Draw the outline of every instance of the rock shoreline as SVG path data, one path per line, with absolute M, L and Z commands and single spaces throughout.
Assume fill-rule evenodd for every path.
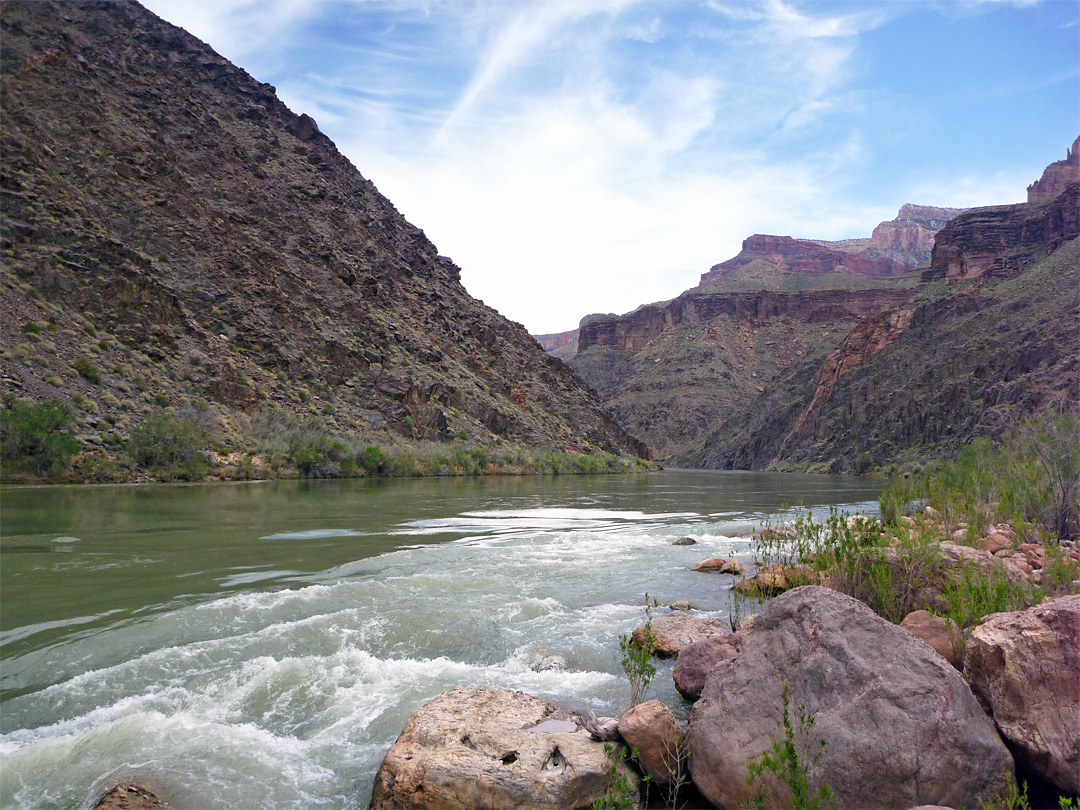
M 856 599 L 829 587 L 828 577 L 797 561 L 787 565 L 761 565 L 740 589 L 768 599 L 760 612 L 732 633 L 723 622 L 691 616 L 682 604 L 648 622 L 655 655 L 677 658 L 673 676 L 678 691 L 693 704 L 685 730 L 661 701 L 648 701 L 628 709 L 617 723 L 623 746 L 593 740 L 573 713 L 506 690 L 454 690 L 438 697 L 414 714 L 379 770 L 372 810 L 448 807 L 640 807 L 644 783 L 648 806 L 659 806 L 648 788 L 690 789 L 703 806 L 740 807 L 766 795 L 767 806 L 791 806 L 786 782 L 769 774 L 748 783 L 749 766 L 775 749 L 786 725 L 810 784 L 828 784 L 835 807 L 885 808 L 1002 806 L 1018 789 L 1018 775 L 1043 781 L 1064 798 L 1080 794 L 1080 594 L 1067 594 L 1028 608 L 986 616 L 966 634 L 927 610 L 913 611 L 895 625 Z M 948 531 L 938 525 L 940 577 L 928 579 L 918 597 L 932 607 L 961 569 L 1004 576 L 1009 583 L 1042 581 L 1047 552 L 1037 544 L 1021 543 L 1010 525 L 992 526 L 975 548 L 950 542 Z M 546 739 L 524 764 L 521 739 L 542 715 L 559 712 L 576 726 L 557 746 Z M 452 733 L 423 732 L 430 714 L 441 714 L 447 701 L 457 704 Z M 487 749 L 462 753 L 460 739 L 470 739 L 481 728 Z M 563 748 L 573 739 L 592 754 L 572 763 Z M 559 782 L 568 770 L 582 777 L 573 791 Z M 693 570 L 717 573 L 725 561 L 711 560 Z M 459 756 L 480 758 L 476 765 L 454 768 Z M 525 702 L 538 708 L 518 719 L 515 707 Z M 893 560 L 900 540 L 894 537 L 883 558 Z M 1080 550 L 1065 543 L 1062 554 L 1076 561 Z M 639 645 L 647 638 L 644 624 L 632 636 Z M 500 780 L 514 783 L 514 793 L 498 787 Z M 506 765 L 504 748 L 518 757 Z M 915 520 L 900 524 L 915 531 Z

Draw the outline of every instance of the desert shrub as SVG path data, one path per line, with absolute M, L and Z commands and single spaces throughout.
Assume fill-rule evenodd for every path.
M 385 455 L 379 447 L 375 446 L 368 446 L 358 456 L 358 463 L 367 475 L 372 476 L 383 474 L 385 461 Z
M 72 420 L 71 411 L 64 404 L 54 401 L 34 405 L 16 400 L 0 412 L 0 433 L 2 437 L 0 452 L 5 472 L 19 471 L 46 477 L 57 475 L 67 467 L 72 457 L 79 449 L 79 441 L 67 430 Z
M 127 451 L 129 456 L 139 467 L 152 471 L 166 478 L 186 480 L 200 479 L 207 472 L 204 451 L 208 437 L 206 432 L 196 422 L 186 419 L 179 419 L 169 413 L 159 413 L 147 418 L 142 424 L 132 430 Z
M 888 482 L 881 495 L 882 516 L 887 522 L 895 520 L 902 511 L 903 504 L 915 499 L 924 499 L 940 511 L 947 522 L 969 524 L 972 539 L 989 524 L 1010 521 L 1022 529 L 1033 524 L 1040 524 L 1060 539 L 1073 538 L 1080 535 L 1080 420 L 1072 411 L 1050 408 L 1038 415 L 1025 419 L 995 442 L 985 438 L 977 438 L 962 450 L 952 463 L 931 465 L 912 480 L 899 479 Z
M 777 723 L 781 735 L 772 738 L 770 750 L 748 765 L 747 785 L 758 785 L 759 789 L 750 806 L 762 810 L 781 798 L 771 796 L 770 782 L 774 789 L 783 786 L 788 791 L 790 806 L 797 810 L 827 808 L 833 805 L 833 790 L 823 781 L 813 788 L 809 770 L 817 763 L 826 745 L 824 738 L 814 742 L 810 740 L 814 719 L 803 705 L 799 706 L 798 728 L 793 725 L 790 714 L 790 692 L 788 683 L 782 677 L 782 718 Z
M 869 452 L 861 452 L 856 458 L 854 465 L 854 473 L 857 475 L 864 475 L 869 471 L 872 463 L 872 458 Z
M 619 645 L 622 655 L 620 663 L 629 680 L 631 689 L 631 707 L 641 702 L 650 683 L 657 671 L 652 659 L 655 654 L 657 640 L 651 624 L 652 611 L 658 604 L 658 600 L 652 599 L 646 593 L 646 620 L 640 645 L 627 634 L 619 634 Z
M 73 366 L 80 376 L 92 384 L 100 384 L 101 380 L 101 376 L 99 371 L 89 359 L 85 357 L 80 357 L 74 362 Z

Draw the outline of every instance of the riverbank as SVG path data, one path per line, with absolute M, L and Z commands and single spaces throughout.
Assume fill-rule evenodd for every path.
M 579 715 L 556 729 L 541 721 L 557 707 L 537 708 L 531 723 L 505 725 L 500 718 L 535 699 L 518 693 L 477 690 L 449 692 L 415 713 L 385 759 L 376 780 L 373 808 L 434 808 L 442 801 L 494 800 L 502 807 L 683 807 L 693 799 L 714 807 L 852 807 L 977 806 L 1015 810 L 1033 807 L 1076 807 L 1080 770 L 1075 735 L 1080 719 L 1080 549 L 1074 541 L 1039 542 L 1008 524 L 990 525 L 972 545 L 958 545 L 971 527 L 946 523 L 932 506 L 892 522 L 835 514 L 820 523 L 807 516 L 757 535 L 753 576 L 733 579 L 733 592 L 761 607 L 755 615 L 729 615 L 730 629 L 716 619 L 696 617 L 688 602 L 647 607 L 648 621 L 620 640 L 631 695 L 641 695 L 657 672 L 650 656 L 677 657 L 673 678 L 681 695 L 694 704 L 684 731 L 663 701 L 637 699 L 607 726 Z M 431 745 L 446 735 L 442 703 L 454 707 L 453 741 Z M 723 567 L 716 558 L 690 568 L 716 578 Z M 511 759 L 490 752 L 514 749 Z

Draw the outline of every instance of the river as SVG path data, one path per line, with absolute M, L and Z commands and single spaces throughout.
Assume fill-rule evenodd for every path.
M 555 476 L 377 481 L 353 480 L 138 486 L 5 487 L 0 493 L 0 806 L 6 808 L 87 808 L 117 780 L 146 781 L 179 808 L 365 808 L 379 763 L 412 711 L 442 691 L 464 685 L 515 689 L 601 714 L 616 714 L 628 704 L 629 686 L 619 666 L 618 636 L 645 620 L 645 592 L 662 604 L 689 598 L 707 616 L 728 617 L 730 577 L 689 572 L 686 566 L 714 554 L 753 562 L 751 533 L 765 516 L 783 514 L 788 505 L 876 512 L 877 483 L 864 478 L 678 470 L 631 476 Z M 672 687 L 670 662 L 663 662 L 650 692 L 685 717 L 689 708 Z M 697 538 L 697 546 L 672 546 L 684 534 Z

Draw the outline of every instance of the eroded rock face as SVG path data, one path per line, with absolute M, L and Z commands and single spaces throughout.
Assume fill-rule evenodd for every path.
M 595 741 L 583 727 L 574 732 L 533 730 L 537 726 L 566 714 L 549 702 L 516 691 L 460 688 L 442 694 L 414 713 L 383 761 L 375 781 L 371 810 L 392 810 L 450 808 L 587 808 L 604 796 L 608 788 L 610 763 L 602 742 Z M 636 802 L 639 789 L 639 778 L 620 762 L 620 773 L 625 774 Z M 546 726 L 560 730 L 563 723 Z
M 677 656 L 684 646 L 711 636 L 718 636 L 729 632 L 722 620 L 690 616 L 681 611 L 673 611 L 667 614 L 651 619 L 651 627 L 655 640 L 655 654 L 659 657 L 668 658 Z M 640 646 L 644 646 L 645 623 L 633 630 L 632 641 Z
M 741 629 L 731 634 L 714 636 L 686 645 L 680 650 L 673 673 L 673 677 L 677 690 L 687 699 L 693 701 L 698 699 L 709 675 L 718 663 L 737 656 L 745 632 Z
M 1040 179 L 1033 182 L 1027 189 L 1029 203 L 1052 199 L 1064 191 L 1067 186 L 1072 183 L 1080 182 L 1080 136 L 1073 143 L 1071 149 L 1066 149 L 1066 159 L 1048 164 Z
M 1013 781 L 1013 760 L 993 725 L 958 672 L 924 644 L 853 599 L 825 588 L 806 586 L 781 595 L 766 606 L 745 636 L 737 656 L 715 665 L 691 714 L 689 729 L 691 774 L 700 792 L 717 806 L 734 807 L 752 798 L 757 789 L 746 784 L 747 766 L 770 747 L 781 712 L 782 677 L 789 686 L 792 722 L 797 727 L 800 704 L 815 718 L 811 736 L 801 744 L 815 746 L 821 738 L 826 744 L 811 772 L 811 779 L 831 785 L 839 806 L 907 808 L 928 803 L 953 807 L 974 806 L 1007 790 Z M 781 796 L 782 787 L 774 786 L 773 797 Z
M 670 709 L 659 700 L 652 700 L 630 707 L 619 721 L 619 733 L 631 749 L 636 749 L 638 762 L 643 771 L 656 782 L 670 782 L 678 773 L 682 757 L 684 734 Z
M 989 707 L 1001 733 L 1011 743 L 1019 761 L 1064 791 L 1080 794 L 1080 595 L 1071 595 L 1021 611 L 993 614 L 973 629 L 967 642 L 964 671 L 975 692 Z

